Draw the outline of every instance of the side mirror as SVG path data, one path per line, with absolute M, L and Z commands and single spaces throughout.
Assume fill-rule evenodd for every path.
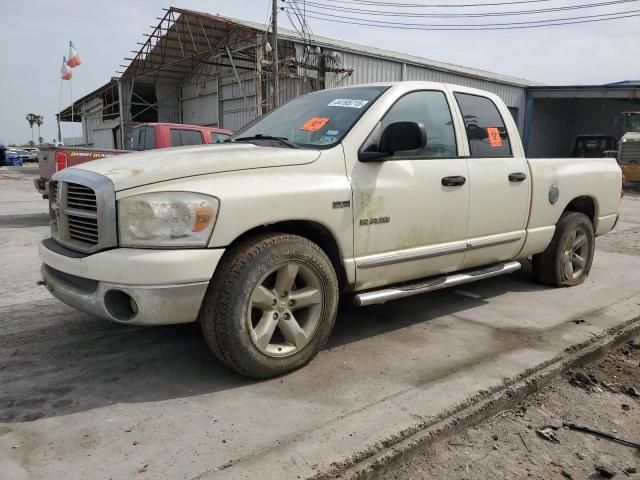
M 379 149 L 372 151 L 371 147 L 367 148 L 366 151 L 359 152 L 359 160 L 364 162 L 371 161 L 376 161 L 400 151 L 409 151 L 424 148 L 427 142 L 427 135 L 424 125 L 420 123 L 409 121 L 401 121 L 389 124 L 382 133 L 380 137 Z

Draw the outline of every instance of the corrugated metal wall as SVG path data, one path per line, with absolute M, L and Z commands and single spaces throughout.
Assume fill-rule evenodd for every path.
M 155 87 L 158 106 L 158 122 L 179 123 L 180 121 L 179 86 L 175 83 L 166 83 L 156 83 Z
M 218 116 L 218 89 L 217 80 L 209 80 L 194 84 L 184 85 L 181 89 L 181 101 L 182 115 L 181 119 L 182 123 L 212 126 L 217 126 L 219 121 Z
M 342 73 L 326 73 L 326 88 L 375 82 L 408 80 L 406 81 L 429 81 L 456 84 L 486 90 L 496 94 L 510 107 L 518 110 L 516 121 L 520 129 L 523 129 L 526 93 L 523 87 L 485 80 L 460 74 L 445 72 L 424 66 L 405 63 L 406 62 L 385 59 L 334 49 L 338 53 L 341 60 L 341 67 L 345 69 L 353 69 L 353 74 L 349 75 Z M 296 54 L 300 56 L 301 48 L 296 48 Z
M 608 99 L 566 99 L 551 98 L 547 99 L 534 99 L 527 151 L 527 155 L 533 157 L 565 157 L 571 155 L 576 135 L 591 134 L 601 134 L 610 135 L 618 140 L 622 133 L 620 120 L 622 111 L 637 110 L 638 104 L 622 100 Z
M 97 97 L 88 100 L 84 103 L 82 108 L 83 132 L 84 141 L 85 145 L 94 146 L 94 130 L 100 128 L 102 121 L 102 116 L 103 102 L 101 98 Z

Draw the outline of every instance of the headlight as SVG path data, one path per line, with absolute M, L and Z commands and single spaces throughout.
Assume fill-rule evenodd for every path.
M 206 195 L 186 192 L 157 192 L 124 198 L 118 202 L 119 238 L 120 247 L 203 247 L 207 245 L 218 214 L 219 202 L 217 198 Z

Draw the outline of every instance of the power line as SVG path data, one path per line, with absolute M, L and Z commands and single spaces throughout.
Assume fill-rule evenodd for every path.
M 501 26 L 524 25 L 529 25 L 545 23 L 550 23 L 558 21 L 568 21 L 598 18 L 631 13 L 639 13 L 639 9 L 622 12 L 618 12 L 614 13 L 590 15 L 552 19 L 536 20 L 520 22 L 489 23 L 477 24 L 450 24 L 440 23 L 432 24 L 418 23 L 398 22 L 383 20 L 356 18 L 352 20 L 359 20 L 374 24 L 387 25 L 412 26 L 423 27 L 492 27 Z M 309 10 L 311 13 L 333 18 L 344 19 L 344 16 L 321 12 L 313 10 Z
M 606 6 L 637 2 L 640 0 L 609 0 L 609 1 L 587 4 L 539 9 L 502 12 L 464 13 L 423 13 L 390 11 L 372 10 L 340 6 L 329 6 L 330 11 L 339 11 L 349 13 L 353 13 L 370 16 L 389 16 L 413 18 L 425 17 L 434 18 L 479 18 L 493 16 L 508 16 L 537 14 L 568 11 L 573 10 L 596 8 Z M 327 8 L 327 5 L 311 1 L 305 2 L 308 6 Z M 301 0 L 282 0 L 292 7 L 297 4 Z
M 499 24 L 458 24 L 454 25 L 438 24 L 413 24 L 393 22 L 384 22 L 357 18 L 346 20 L 342 17 L 328 14 L 317 13 L 324 16 L 306 15 L 307 17 L 319 20 L 351 25 L 356 25 L 405 30 L 459 31 L 500 30 L 523 29 L 565 25 L 600 22 L 630 18 L 640 16 L 640 10 L 633 10 L 626 12 L 622 12 L 610 14 L 557 19 L 550 19 L 534 22 L 507 23 Z M 612 15 L 605 18 L 591 18 L 594 17 L 603 17 L 606 15 Z
M 521 4 L 542 3 L 552 2 L 557 0 L 523 0 L 502 2 L 467 4 L 432 4 L 416 3 L 404 3 L 386 2 L 374 0 L 324 0 L 328 2 L 344 4 L 345 3 L 353 3 L 365 5 L 378 6 L 420 8 L 469 8 L 491 6 L 508 6 Z

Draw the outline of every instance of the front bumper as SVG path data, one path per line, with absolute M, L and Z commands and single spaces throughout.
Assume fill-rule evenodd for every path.
M 178 285 L 130 285 L 96 281 L 73 276 L 42 264 L 42 277 L 46 287 L 52 295 L 64 303 L 77 309 L 101 318 L 134 325 L 161 325 L 193 322 L 197 320 L 200 308 L 209 283 L 209 281 Z
M 40 243 L 40 256 L 43 262 L 42 277 L 48 289 L 56 298 L 73 307 L 96 316 L 118 322 L 139 325 L 157 325 L 192 322 L 196 320 L 210 280 L 223 253 L 222 249 L 162 250 L 116 248 L 90 255 L 79 255 L 60 247 L 49 239 Z

